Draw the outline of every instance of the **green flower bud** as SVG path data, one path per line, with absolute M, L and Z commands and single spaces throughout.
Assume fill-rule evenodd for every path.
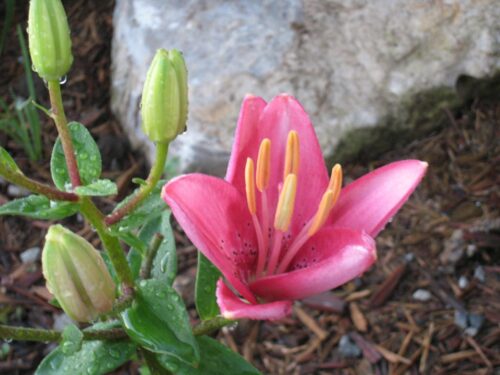
M 159 49 L 154 58 L 148 71 L 145 83 L 143 89 L 141 105 L 143 130 L 150 140 L 154 142 L 167 143 L 171 141 L 179 134 L 185 131 L 186 126 L 188 102 L 187 83 L 187 72 L 183 56 L 179 51 L 175 50 L 168 51 L 163 49 Z
M 42 255 L 42 267 L 49 291 L 55 296 L 66 314 L 76 321 L 87 322 L 95 320 L 100 314 L 108 312 L 112 309 L 115 296 L 115 285 L 105 264 L 99 252 L 86 240 L 60 225 L 53 225 L 49 229 L 45 239 L 45 244 Z
M 45 80 L 58 80 L 62 77 L 67 74 L 73 61 L 73 57 L 71 51 L 71 44 L 70 33 L 66 15 L 61 0 L 30 0 L 28 27 L 29 47 L 34 70 Z

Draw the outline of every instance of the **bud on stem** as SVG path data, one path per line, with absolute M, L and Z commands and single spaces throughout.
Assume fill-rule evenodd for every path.
M 141 105 L 142 121 L 143 131 L 152 142 L 168 143 L 185 130 L 187 117 L 188 98 L 187 95 L 187 72 L 184 60 L 181 53 L 176 50 L 168 50 L 161 49 L 157 51 L 148 71 L 145 83 L 143 89 Z
M 71 44 L 70 33 L 66 15 L 61 0 L 31 0 L 30 2 L 28 26 L 29 48 L 33 64 L 33 68 L 45 81 L 60 80 L 69 70 L 73 61 L 73 57 L 71 51 Z
M 42 256 L 42 263 L 43 273 L 47 282 L 47 287 L 54 295 L 65 312 L 73 319 L 80 322 L 86 322 L 93 321 L 101 314 L 111 311 L 115 295 L 115 285 L 98 251 L 86 240 L 60 225 L 54 225 L 49 228 Z

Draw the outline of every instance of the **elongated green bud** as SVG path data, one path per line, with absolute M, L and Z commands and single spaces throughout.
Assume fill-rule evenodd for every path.
M 99 253 L 88 241 L 60 225 L 53 225 L 49 229 L 45 239 L 45 244 L 42 255 L 42 266 L 48 289 L 57 299 L 66 314 L 76 321 L 83 322 L 89 322 L 95 320 L 100 314 L 108 312 L 112 309 L 115 296 L 115 285 L 105 264 Z
M 179 51 L 159 49 L 154 58 L 148 71 L 145 83 L 143 89 L 141 106 L 143 131 L 152 142 L 168 143 L 185 130 L 186 126 L 188 101 L 187 72 L 183 56 Z
M 61 0 L 31 0 L 30 2 L 28 26 L 29 48 L 33 65 L 33 69 L 45 80 L 58 80 L 68 73 L 73 61 L 73 57 L 71 51 L 71 44 L 70 33 L 66 15 Z

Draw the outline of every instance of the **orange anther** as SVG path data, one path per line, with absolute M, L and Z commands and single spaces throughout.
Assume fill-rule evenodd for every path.
M 284 173 L 283 180 L 285 180 L 288 174 L 292 173 L 298 176 L 299 163 L 300 159 L 299 140 L 297 132 L 293 130 L 289 132 L 287 142 L 285 158 Z
M 335 195 L 333 191 L 327 190 L 323 195 L 319 205 L 316 213 L 313 219 L 311 226 L 308 231 L 308 236 L 312 236 L 323 226 L 327 219 L 330 212 L 334 205 L 334 201 Z
M 245 186 L 247 202 L 249 211 L 253 216 L 256 212 L 256 208 L 255 187 L 255 176 L 254 163 L 251 158 L 247 158 L 245 169 Z
M 329 183 L 327 190 L 331 190 L 334 194 L 334 205 L 337 200 L 340 194 L 340 193 L 342 186 L 342 168 L 340 164 L 336 164 L 332 169 L 332 171 Z
M 271 149 L 271 142 L 269 138 L 265 138 L 260 145 L 257 162 L 257 170 L 256 185 L 260 192 L 261 192 L 268 187 L 270 177 Z

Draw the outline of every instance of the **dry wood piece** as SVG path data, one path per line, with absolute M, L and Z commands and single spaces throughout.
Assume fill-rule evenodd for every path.
M 387 349 L 380 345 L 375 345 L 375 347 L 382 355 L 386 360 L 392 363 L 398 363 L 411 364 L 410 360 L 406 358 Z
M 378 362 L 382 358 L 380 354 L 376 349 L 372 343 L 366 340 L 360 335 L 358 333 L 352 332 L 349 336 L 351 337 L 362 351 L 364 356 L 367 360 L 373 364 Z
M 429 328 L 428 332 L 424 339 L 422 347 L 423 347 L 422 354 L 420 361 L 419 370 L 422 373 L 424 373 L 427 367 L 427 361 L 433 333 L 434 333 L 434 322 L 431 322 Z
M 349 304 L 350 310 L 350 315 L 356 329 L 361 332 L 367 332 L 368 328 L 368 322 L 364 315 L 360 309 L 356 302 L 352 302 Z
M 327 312 L 341 314 L 344 310 L 346 304 L 342 299 L 336 296 L 331 292 L 326 292 L 320 294 L 303 299 L 302 302 L 305 305 L 313 309 Z
M 445 364 L 451 363 L 459 361 L 473 357 L 478 355 L 477 351 L 475 350 L 464 350 L 466 351 L 462 351 L 448 354 L 441 356 L 440 361 Z
M 373 294 L 369 302 L 369 307 L 379 307 L 383 305 L 393 292 L 403 276 L 404 276 L 407 268 L 406 264 L 402 264 L 395 269 L 385 280 L 377 289 Z
M 315 333 L 322 342 L 328 335 L 328 333 L 320 327 L 319 326 L 311 316 L 306 313 L 303 309 L 298 306 L 295 306 L 295 312 L 297 316 L 309 329 Z

